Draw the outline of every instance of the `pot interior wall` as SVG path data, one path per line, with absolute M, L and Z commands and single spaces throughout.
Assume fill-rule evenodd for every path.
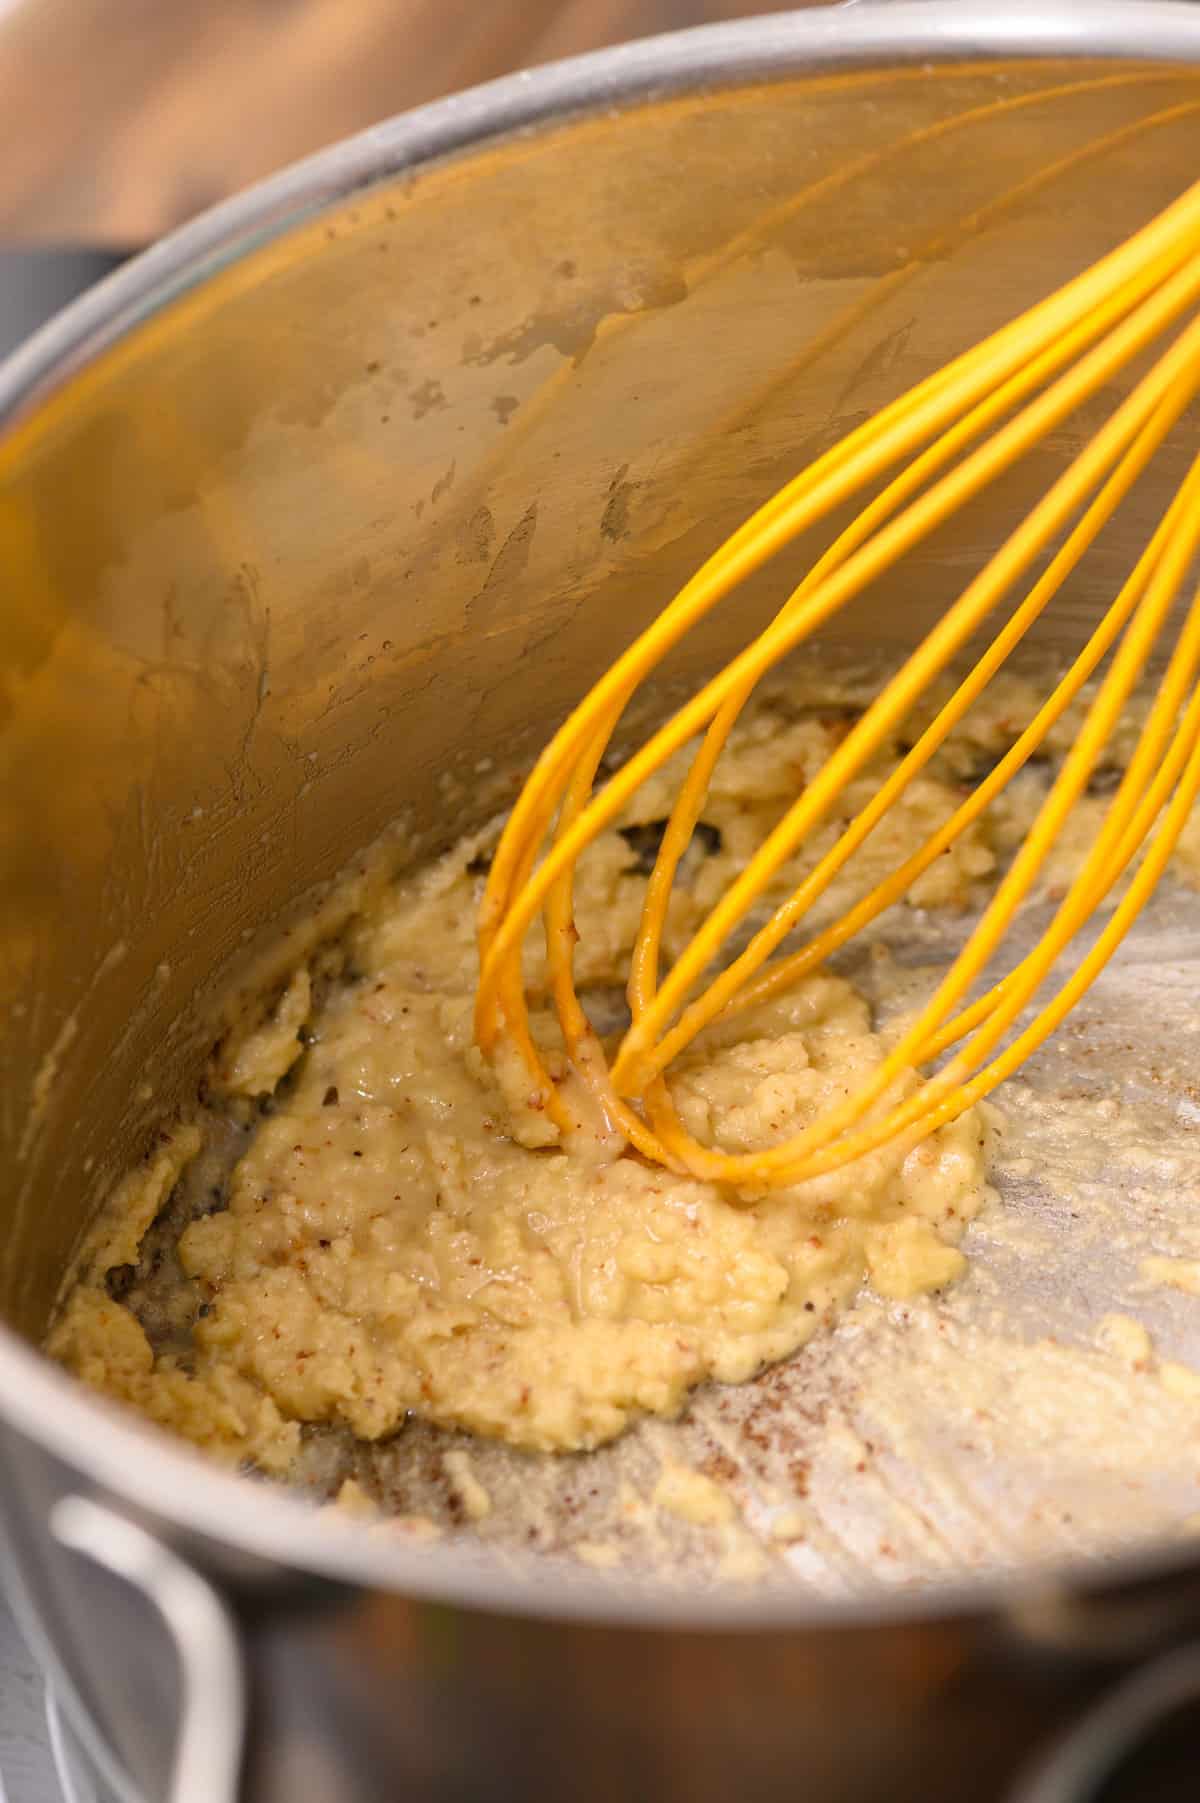
M 399 814 L 410 821 L 412 855 L 443 843 L 496 804 L 489 769 L 521 760 L 616 651 L 749 510 L 852 423 L 1113 245 L 1194 179 L 1200 80 L 1185 71 L 1106 63 L 1019 62 L 798 77 L 586 116 L 382 183 L 223 266 L 192 270 L 188 288 L 46 396 L 0 440 L 0 528 L 6 584 L 0 664 L 0 1312 L 24 1335 L 39 1334 L 94 1197 L 194 1089 L 218 999 L 247 950 Z M 961 581 L 966 559 L 994 538 L 993 515 L 976 511 L 936 540 L 838 627 L 854 643 L 907 642 Z M 1066 642 L 1106 592 L 1184 452 L 1173 443 L 1050 628 Z M 800 545 L 699 632 L 679 667 L 699 671 L 737 647 L 804 564 Z M 1019 470 L 1004 504 L 1041 490 L 1079 439 L 1064 430 Z

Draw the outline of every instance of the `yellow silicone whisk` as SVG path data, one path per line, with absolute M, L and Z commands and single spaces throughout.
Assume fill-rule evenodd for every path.
M 549 1118 L 566 1127 L 570 1112 L 532 1036 L 520 954 L 528 929 L 543 916 L 552 994 L 569 1061 L 633 1148 L 665 1166 L 755 1193 L 834 1169 L 901 1135 L 913 1143 L 988 1093 L 1047 1038 L 1103 968 L 1158 882 L 1200 788 L 1200 595 L 1175 620 L 1175 604 L 1200 542 L 1200 456 L 1187 471 L 1132 571 L 1070 668 L 1000 762 L 915 853 L 830 926 L 781 953 L 838 873 L 954 729 L 1092 545 L 1200 387 L 1200 183 L 1124 245 L 883 409 L 802 471 L 725 542 L 583 699 L 542 753 L 509 818 L 492 863 L 480 916 L 476 1038 L 486 1054 L 515 1053 Z M 670 1065 L 709 1023 L 771 996 L 812 970 L 888 908 L 1000 793 L 1103 664 L 1079 734 L 1058 770 L 1030 831 L 934 994 L 861 1087 L 792 1139 L 735 1155 L 699 1142 L 682 1127 L 666 1082 Z M 778 662 L 1152 348 L 1157 354 L 1091 439 L 986 562 L 836 748 L 664 973 L 661 955 L 666 908 L 723 746 L 760 678 Z M 573 871 L 578 857 L 670 756 L 696 742 L 650 876 L 627 984 L 631 1022 L 610 1062 L 588 1021 L 574 983 Z M 814 564 L 765 631 L 679 709 L 597 789 L 597 770 L 629 700 L 689 629 L 793 538 L 864 491 L 872 496 Z M 1165 638 L 1170 647 L 1153 702 L 1095 837 L 1036 947 L 976 1001 L 968 1002 L 1078 802 L 1143 672 Z M 836 810 L 843 792 L 965 646 L 990 621 L 994 636 L 947 702 L 828 851 L 733 957 L 725 950 L 781 867 Z M 1019 1020 L 1068 946 L 1127 872 L 1130 879 L 1086 953 L 1025 1025 Z M 908 1071 L 923 1074 L 903 1100 L 886 1099 Z

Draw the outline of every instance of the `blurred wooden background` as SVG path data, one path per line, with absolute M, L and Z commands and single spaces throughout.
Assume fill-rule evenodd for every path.
M 763 0 L 0 0 L 0 241 L 80 240 L 141 244 L 283 164 L 402 109 L 500 74 L 630 37 L 769 10 Z

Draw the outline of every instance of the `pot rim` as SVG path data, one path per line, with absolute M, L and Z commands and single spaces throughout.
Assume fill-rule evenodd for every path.
M 368 187 L 512 136 L 618 105 L 631 108 L 673 93 L 878 62 L 1052 56 L 1200 64 L 1200 11 L 1186 0 L 1065 0 L 1050 9 L 1034 0 L 994 0 L 970 9 L 957 0 L 910 0 L 862 5 L 847 3 L 664 34 L 503 78 L 408 112 L 298 162 L 163 239 L 67 308 L 0 366 L 0 431 L 31 411 L 55 388 L 165 305 L 250 251 Z M 284 1490 L 227 1473 L 128 1412 L 91 1393 L 0 1322 L 0 1413 L 15 1428 L 102 1491 L 224 1552 L 426 1600 L 525 1615 L 645 1626 L 732 1630 L 856 1624 L 991 1610 L 999 1597 L 1063 1587 L 1111 1586 L 1196 1567 L 1188 1547 L 1157 1540 L 1098 1567 L 1084 1558 L 1027 1566 L 1017 1576 L 973 1575 L 908 1591 L 875 1591 L 842 1599 L 813 1597 L 784 1584 L 729 1586 L 698 1597 L 660 1578 L 592 1571 L 544 1554 L 496 1557 L 484 1544 L 408 1542 L 328 1518 Z

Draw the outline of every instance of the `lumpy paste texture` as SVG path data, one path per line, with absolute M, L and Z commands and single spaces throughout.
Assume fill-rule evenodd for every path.
M 985 1200 L 988 1123 L 976 1108 L 909 1151 L 888 1147 L 847 1168 L 755 1200 L 670 1174 L 635 1157 L 584 1106 L 565 1144 L 521 1094 L 502 1084 L 472 1044 L 476 917 L 493 830 L 464 842 L 438 863 L 389 885 L 341 931 L 335 959 L 320 949 L 216 1055 L 210 1089 L 255 1124 L 212 1213 L 194 1210 L 168 1249 L 165 1315 L 152 1332 L 122 1286 L 130 1272 L 145 1274 L 147 1232 L 196 1154 L 200 1133 L 185 1126 L 113 1196 L 51 1335 L 51 1350 L 86 1380 L 224 1457 L 286 1475 L 305 1424 L 334 1423 L 369 1441 L 394 1433 L 410 1413 L 538 1450 L 592 1447 L 618 1434 L 639 1412 L 670 1416 L 704 1379 L 736 1383 L 799 1348 L 868 1285 L 887 1298 L 943 1287 L 964 1269 L 957 1241 Z M 733 1151 L 793 1136 L 882 1060 L 888 1039 L 851 982 L 822 972 L 780 999 L 709 1029 L 669 1075 L 676 1104 L 693 1134 Z M 745 718 L 720 766 L 671 906 L 666 954 L 676 952 L 846 730 L 846 710 L 781 692 Z M 618 1029 L 623 983 L 654 848 L 681 771 L 665 770 L 582 862 L 576 888 L 580 988 L 600 1030 Z M 1029 699 L 1000 685 L 993 706 L 914 783 L 854 863 L 854 894 L 894 867 L 941 822 L 1028 716 Z M 906 905 L 927 910 L 966 909 L 1024 828 L 1045 776 L 1033 773 L 920 879 Z M 527 959 L 536 1033 L 557 1072 L 557 1030 L 543 994 L 542 950 L 531 938 Z M 838 829 L 836 822 L 780 873 L 769 901 L 781 899 Z M 848 801 L 861 806 L 899 750 L 857 782 Z

